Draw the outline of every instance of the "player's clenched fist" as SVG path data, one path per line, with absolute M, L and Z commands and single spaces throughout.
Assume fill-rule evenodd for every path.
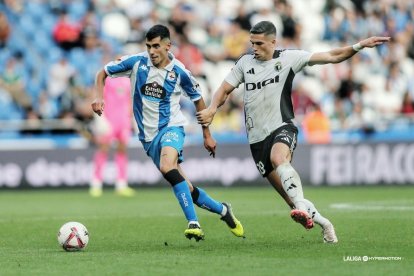
M 101 99 L 95 99 L 92 103 L 91 105 L 94 112 L 100 116 L 101 116 L 104 110 L 104 101 Z

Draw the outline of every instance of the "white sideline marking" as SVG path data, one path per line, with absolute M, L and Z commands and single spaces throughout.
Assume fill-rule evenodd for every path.
M 414 210 L 414 206 L 392 206 L 382 205 L 376 204 L 378 205 L 372 204 L 363 204 L 343 203 L 335 203 L 337 204 L 332 204 L 331 203 L 330 208 L 343 210 L 357 210 L 378 211 L 412 211 Z

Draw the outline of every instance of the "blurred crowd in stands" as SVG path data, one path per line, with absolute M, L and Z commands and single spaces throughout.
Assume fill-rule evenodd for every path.
M 144 36 L 147 29 L 157 23 L 168 24 L 172 32 L 173 44 L 172 51 L 198 79 L 208 103 L 213 93 L 239 56 L 250 49 L 249 28 L 260 20 L 271 20 L 277 27 L 278 33 L 277 48 L 296 48 L 314 52 L 356 43 L 361 39 L 375 35 L 392 37 L 391 42 L 375 49 L 365 49 L 351 59 L 340 64 L 308 67 L 295 78 L 292 95 L 298 121 L 306 132 L 326 132 L 338 130 L 360 130 L 369 133 L 388 127 L 396 122 L 413 125 L 414 103 L 414 1 L 400 0 L 229 0 L 223 1 L 196 0 L 1 0 L 0 5 L 0 126 L 6 122 L 24 120 L 41 124 L 42 120 L 57 119 L 80 122 L 86 125 L 93 119 L 91 105 L 95 73 L 106 63 L 117 56 L 145 51 Z M 242 104 L 243 91 L 241 86 L 238 91 L 232 95 L 230 103 L 220 109 L 212 126 L 213 131 L 226 132 L 244 132 L 244 118 Z M 182 104 L 192 122 L 187 130 L 200 132 L 195 122 L 193 105 L 183 99 Z

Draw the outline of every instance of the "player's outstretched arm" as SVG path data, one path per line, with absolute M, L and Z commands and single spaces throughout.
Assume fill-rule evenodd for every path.
M 229 94 L 233 91 L 235 87 L 234 87 L 225 81 L 224 80 L 218 89 L 214 94 L 212 101 L 207 109 L 201 110 L 196 113 L 196 118 L 197 116 L 198 123 L 204 126 L 209 126 L 211 123 L 218 108 L 224 104 L 227 99 Z
M 311 66 L 317 64 L 339 63 L 351 57 L 359 51 L 366 47 L 371 48 L 375 47 L 389 41 L 391 37 L 379 37 L 375 36 L 363 40 L 353 45 L 333 49 L 327 52 L 321 52 L 313 53 L 308 63 Z
M 210 132 L 209 127 L 203 125 L 202 127 L 204 143 L 204 146 L 213 158 L 215 157 L 216 143 Z M 194 102 L 196 109 L 197 112 L 207 109 L 203 98 L 201 97 L 200 99 Z
M 95 81 L 95 98 L 91 105 L 94 112 L 100 116 L 103 112 L 104 108 L 104 104 L 103 95 L 105 80 L 107 76 L 107 75 L 104 69 L 102 69 L 96 74 Z

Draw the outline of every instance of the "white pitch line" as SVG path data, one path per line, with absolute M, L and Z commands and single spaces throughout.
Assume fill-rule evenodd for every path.
M 357 210 L 376 211 L 412 211 L 414 210 L 414 206 L 390 206 L 384 205 L 364 204 L 343 203 L 335 203 L 337 204 L 332 204 L 328 207 L 335 209 L 346 210 Z

